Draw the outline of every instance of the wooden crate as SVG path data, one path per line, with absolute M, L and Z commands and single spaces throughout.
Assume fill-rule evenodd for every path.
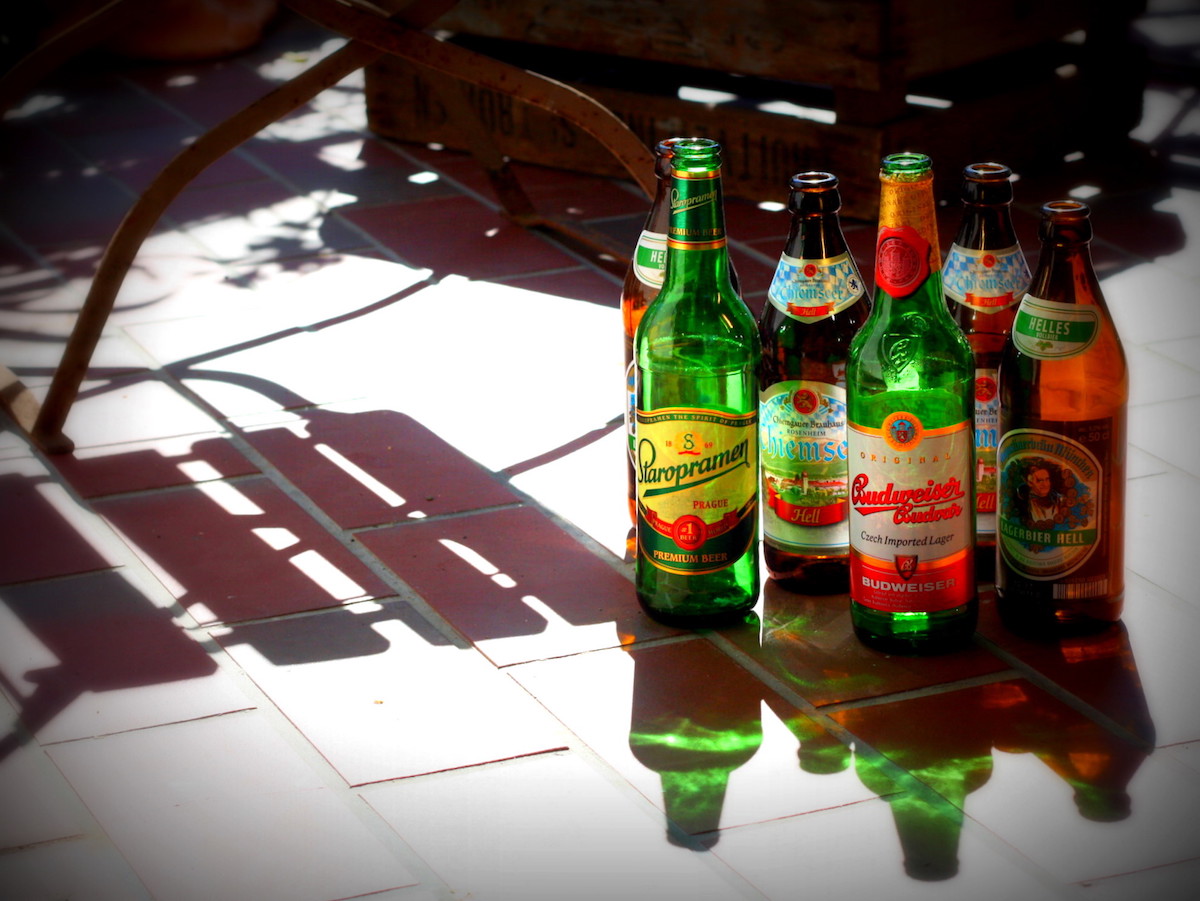
M 830 86 L 725 74 L 716 71 L 507 41 L 461 38 L 465 45 L 570 83 L 609 107 L 650 147 L 663 136 L 702 135 L 719 140 L 724 148 L 724 183 L 726 194 L 758 201 L 786 202 L 790 175 L 806 169 L 829 169 L 841 178 L 844 216 L 869 220 L 877 214 L 879 162 L 884 153 L 915 149 L 933 157 L 939 190 L 948 201 L 957 197 L 961 167 L 971 162 L 997 158 L 1017 169 L 1057 158 L 1075 147 L 1082 89 L 1080 77 L 1070 64 L 1071 44 L 1040 46 L 906 83 L 905 90 L 949 105 L 934 106 L 905 102 L 898 113 L 883 121 L 863 121 L 838 109 L 837 91 Z M 468 101 L 497 148 L 512 159 L 619 178 L 626 174 L 616 160 L 586 134 L 540 110 L 491 91 L 468 87 Z M 435 85 L 419 67 L 387 57 L 367 68 L 366 89 L 369 127 L 383 136 L 405 142 L 439 143 L 459 150 L 469 146 L 460 125 L 449 116 Z M 809 118 L 777 111 L 790 103 L 812 111 Z M 708 101 L 693 99 L 697 90 L 710 92 Z
M 928 0 L 729 0 L 578 0 L 566 3 L 547 3 L 542 0 L 462 0 L 435 25 L 451 32 L 714 70 L 719 72 L 812 83 L 871 92 L 887 91 L 896 84 L 951 70 L 1044 43 L 1086 26 L 1091 3 L 1086 0 L 1057 0 L 1050 4 L 1025 0 L 992 0 L 986 5 Z

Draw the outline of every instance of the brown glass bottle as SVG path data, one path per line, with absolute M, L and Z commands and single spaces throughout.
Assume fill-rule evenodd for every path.
M 1005 624 L 1020 633 L 1060 635 L 1102 629 L 1120 618 L 1124 594 L 1124 519 L 1128 375 L 1124 352 L 1093 268 L 1090 252 L 1092 233 L 1089 207 L 1079 201 L 1065 200 L 1045 204 L 1040 228 L 1041 254 L 1029 291 L 1021 302 L 1000 364 L 1001 432 L 999 452 L 997 608 Z
M 864 283 L 844 238 L 838 213 L 841 203 L 837 176 L 827 172 L 802 172 L 791 177 L 788 209 L 792 216 L 789 233 L 758 323 L 763 350 L 759 371 L 759 407 L 764 559 L 770 576 L 789 589 L 811 594 L 846 593 L 849 579 L 848 474 L 846 427 L 846 366 L 850 342 L 870 311 Z
M 973 349 L 975 364 L 976 579 L 989 582 L 994 578 L 996 547 L 996 452 L 999 436 L 999 399 L 996 376 L 1000 358 L 1019 303 L 1030 284 L 1030 271 L 1012 223 L 1010 208 L 1013 198 L 1011 168 L 997 162 L 973 163 L 964 168 L 961 198 L 964 209 L 959 228 L 943 264 L 943 287 L 952 314 Z
M 658 180 L 656 193 L 639 237 L 623 283 L 621 305 L 624 336 L 624 358 L 626 377 L 625 429 L 627 439 L 627 479 L 628 505 L 631 521 L 636 522 L 636 476 L 634 464 L 634 415 L 635 393 L 634 340 L 637 327 L 646 308 L 661 290 L 665 272 L 670 209 L 668 201 L 671 176 L 672 147 L 680 138 L 667 138 L 656 144 L 655 174 Z

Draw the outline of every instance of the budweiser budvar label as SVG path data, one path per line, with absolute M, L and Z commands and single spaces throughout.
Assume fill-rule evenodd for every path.
M 971 564 L 974 522 L 971 486 L 973 429 L 966 421 L 945 428 L 925 429 L 917 415 L 902 411 L 890 414 L 879 429 L 850 424 L 857 450 L 850 462 L 850 522 L 851 576 L 854 597 L 863 605 L 891 613 L 926 612 L 953 608 L 969 602 L 974 595 Z

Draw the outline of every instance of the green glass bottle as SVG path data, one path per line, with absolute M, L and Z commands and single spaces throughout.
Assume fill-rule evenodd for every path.
M 1040 228 L 1041 247 L 1037 269 L 1027 294 L 1021 301 L 1000 363 L 1001 433 L 999 452 L 998 557 L 996 579 L 997 609 L 1006 625 L 1017 632 L 1056 635 L 1102 630 L 1121 618 L 1124 598 L 1124 538 L 1128 384 L 1127 360 L 1090 259 L 1091 226 L 1089 206 L 1073 199 L 1046 203 Z
M 867 645 L 890 653 L 935 653 L 959 647 L 972 637 L 979 612 L 974 572 L 974 362 L 971 347 L 948 311 L 942 288 L 931 160 L 921 153 L 899 153 L 883 158 L 873 303 L 869 318 L 851 344 L 847 375 L 847 405 L 850 490 L 851 609 L 856 635 Z
M 720 145 L 706 138 L 676 142 L 672 159 L 671 207 L 666 272 L 660 292 L 647 308 L 636 333 L 636 455 L 638 515 L 635 578 L 638 600 L 652 617 L 671 624 L 698 626 L 733 620 L 756 604 L 759 591 L 758 522 L 757 366 L 761 350 L 755 320 L 731 282 L 720 175 Z

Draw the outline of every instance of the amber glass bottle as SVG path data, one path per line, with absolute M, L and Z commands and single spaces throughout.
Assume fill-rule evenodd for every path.
M 802 172 L 790 180 L 790 229 L 759 322 L 762 351 L 759 380 L 764 562 L 770 575 L 787 588 L 810 594 L 845 593 L 848 589 L 849 551 L 845 373 L 850 342 L 870 311 L 863 281 L 845 240 L 838 215 L 841 203 L 837 176 L 827 172 Z
M 1045 204 L 1040 228 L 1041 254 L 1029 292 L 1020 303 L 1000 366 L 1001 436 L 998 457 L 999 470 L 997 608 L 1005 624 L 1021 633 L 1074 634 L 1102 628 L 1121 618 L 1124 594 L 1124 522 L 1128 376 L 1124 351 L 1096 277 L 1090 255 L 1092 228 L 1087 204 L 1066 199 Z
M 621 304 L 624 339 L 624 360 L 626 375 L 625 429 L 628 443 L 627 470 L 628 505 L 631 521 L 636 522 L 636 478 L 634 466 L 634 420 L 635 386 L 634 343 L 637 327 L 648 305 L 658 294 L 661 289 L 665 273 L 670 210 L 668 199 L 671 180 L 671 165 L 672 147 L 679 138 L 669 138 L 658 142 L 655 149 L 656 155 L 655 174 L 658 180 L 656 193 L 639 237 L 623 282 Z
M 964 168 L 961 196 L 964 214 L 943 266 L 943 285 L 951 313 L 970 343 L 975 357 L 975 383 L 976 579 L 991 582 L 995 572 L 996 454 L 999 436 L 999 400 L 996 370 L 1019 303 L 1030 283 L 1030 270 L 1014 229 L 1010 211 L 1013 195 L 1011 168 L 998 162 L 973 163 Z

